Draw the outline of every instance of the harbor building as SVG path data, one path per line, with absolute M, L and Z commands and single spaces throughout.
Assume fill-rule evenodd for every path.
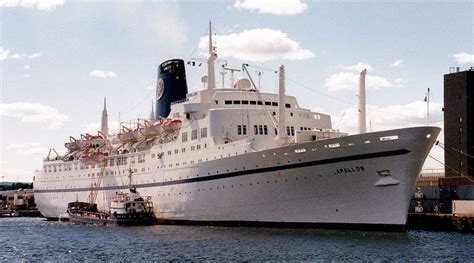
M 474 98 L 474 69 L 472 66 L 469 70 L 461 71 L 457 68 L 452 68 L 449 74 L 444 75 L 444 121 L 445 143 L 445 164 L 447 168 L 445 171 L 446 177 L 463 176 L 474 176 L 474 159 L 468 156 L 474 156 L 474 102 L 468 98 Z

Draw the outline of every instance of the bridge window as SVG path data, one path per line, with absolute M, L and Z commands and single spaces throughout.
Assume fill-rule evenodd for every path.
M 197 130 L 192 130 L 191 140 L 196 140 L 197 138 Z
M 241 104 L 240 100 L 235 100 L 234 99 L 233 104 Z
M 238 125 L 237 128 L 237 134 L 240 135 L 246 135 L 247 133 L 247 129 L 246 125 Z
M 183 132 L 182 135 L 182 142 L 186 142 L 188 138 L 187 136 L 187 132 Z
M 250 103 L 249 101 L 250 105 L 256 105 L 258 103 L 255 101 L 250 101 Z
M 230 100 L 225 100 L 225 104 L 232 104 L 232 101 Z
M 295 135 L 295 131 L 294 126 L 287 126 L 286 128 L 286 132 L 288 136 L 293 136 Z
M 205 128 L 201 128 L 201 138 L 206 138 L 207 136 L 207 127 L 203 127 Z
M 242 104 L 249 104 L 249 101 L 247 100 L 242 100 Z
M 286 103 L 285 106 L 287 108 L 291 108 L 291 104 Z

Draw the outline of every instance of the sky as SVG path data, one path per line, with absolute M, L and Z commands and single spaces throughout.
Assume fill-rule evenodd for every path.
M 368 129 L 374 131 L 428 124 L 426 94 L 430 87 L 430 125 L 443 127 L 443 75 L 449 73 L 451 67 L 460 67 L 462 71 L 474 66 L 473 1 L 308 1 L 302 0 L 142 1 L 0 0 L 0 181 L 31 181 L 34 170 L 41 169 L 42 160 L 53 147 L 62 155 L 66 150 L 63 145 L 70 136 L 79 137 L 80 133 L 98 130 L 104 95 L 107 99 L 110 126 L 118 130 L 119 112 L 121 121 L 149 116 L 156 83 L 157 66 L 166 59 L 181 58 L 187 61 L 193 58 L 205 58 L 209 19 L 213 24 L 214 38 L 220 63 L 227 63 L 229 67 L 238 68 L 246 62 L 254 79 L 257 71 L 263 72 L 261 90 L 265 92 L 277 92 L 277 77 L 274 72 L 280 64 L 285 65 L 287 81 L 287 94 L 296 96 L 301 107 L 331 114 L 334 128 L 353 134 L 357 132 L 357 106 L 358 74 L 363 68 L 367 68 L 367 109 Z M 195 91 L 204 88 L 199 78 L 206 73 L 206 66 L 186 66 L 189 91 Z M 443 168 L 443 151 L 436 145 L 430 155 L 441 162 L 429 157 L 423 168 Z M 217 71 L 217 86 L 221 87 L 220 76 Z

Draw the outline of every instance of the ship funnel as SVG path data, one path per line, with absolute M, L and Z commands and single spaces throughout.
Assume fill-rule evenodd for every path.
M 358 121 L 359 127 L 359 134 L 366 133 L 366 96 L 365 92 L 366 88 L 366 76 L 367 70 L 365 69 L 360 72 L 359 93 L 359 117 Z
M 171 103 L 180 100 L 185 99 L 188 92 L 186 79 L 185 66 L 184 61 L 180 59 L 174 59 L 163 62 L 158 68 L 158 77 L 156 91 L 156 100 L 155 119 L 157 120 L 161 117 L 167 118 L 171 110 Z

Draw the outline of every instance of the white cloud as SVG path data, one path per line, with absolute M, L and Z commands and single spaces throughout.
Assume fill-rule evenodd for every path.
M 60 6 L 64 4 L 64 0 L 0 0 L 0 7 L 18 7 L 31 8 L 35 8 L 39 10 L 47 11 L 51 11 L 55 9 L 57 6 Z
M 89 73 L 89 76 L 93 77 L 104 78 L 116 78 L 117 76 L 117 74 L 116 73 L 111 71 L 98 70 L 94 70 Z
M 287 15 L 295 15 L 303 13 L 307 9 L 307 5 L 299 0 L 270 0 L 272 1 L 266 0 L 236 0 L 233 5 L 235 9 L 240 10 L 246 9 L 253 12 L 255 11 L 262 14 Z
M 310 58 L 315 55 L 310 51 L 302 48 L 299 43 L 287 37 L 287 34 L 280 31 L 266 28 L 261 28 L 259 29 L 245 30 L 239 33 L 235 33 L 213 37 L 216 43 L 218 55 L 224 57 L 232 57 L 247 61 L 263 61 L 284 59 L 289 60 L 301 60 Z M 203 50 L 207 50 L 208 46 L 208 36 L 200 37 L 199 47 Z
M 91 134 L 95 134 L 100 130 L 101 124 L 98 122 L 94 122 L 86 125 L 85 130 L 86 132 Z M 109 134 L 113 134 L 118 133 L 119 129 L 119 122 L 117 121 L 109 121 L 108 125 L 109 129 Z
M 17 59 L 19 60 L 37 58 L 42 56 L 42 54 L 40 53 L 34 53 L 30 55 L 29 55 L 25 53 L 11 53 L 11 51 L 2 47 L 0 47 L 0 61 L 8 59 Z
M 470 54 L 463 52 L 464 53 L 459 53 L 452 55 L 452 57 L 457 64 L 474 64 L 474 54 Z
M 360 62 L 358 63 L 353 65 L 345 66 L 340 66 L 340 68 L 344 68 L 343 69 L 359 73 L 366 68 L 369 72 L 375 69 L 370 65 L 362 62 Z
M 401 67 L 404 65 L 403 62 L 403 60 L 398 60 L 394 61 L 391 65 L 390 63 L 390 67 L 400 68 Z
M 2 47 L 0 47 L 0 61 L 4 60 L 8 58 L 9 54 L 10 51 L 6 49 L 5 49 Z
M 369 129 L 371 123 L 372 131 L 379 131 L 406 127 L 427 125 L 426 112 L 426 102 L 421 101 L 415 101 L 407 104 L 401 105 L 378 106 L 372 105 L 367 105 L 367 128 Z M 353 134 L 358 132 L 358 109 L 354 107 L 343 110 L 345 115 L 338 128 L 343 131 Z M 430 123 L 438 123 L 443 120 L 442 109 L 442 103 L 430 102 Z M 333 116 L 342 116 L 337 114 Z
M 11 144 L 6 147 L 7 151 L 8 150 L 14 151 L 16 154 L 23 155 L 39 155 L 43 156 L 47 154 L 49 150 L 49 148 L 44 147 L 37 143 L 32 143 L 30 144 Z
M 42 56 L 42 53 L 34 53 L 30 55 L 29 54 L 28 58 L 37 58 Z
M 29 65 L 24 65 L 24 67 L 22 67 L 26 70 L 28 70 L 32 67 Z
M 38 103 L 32 103 L 18 102 L 16 103 L 4 104 L 0 104 L 0 116 L 20 118 L 21 121 L 27 123 L 39 123 L 46 124 L 50 129 L 54 129 L 61 128 L 68 119 L 66 115 L 59 113 L 58 110 L 52 107 Z
M 329 91 L 348 90 L 358 90 L 359 86 L 359 75 L 352 72 L 342 72 L 331 75 L 325 82 L 325 86 Z M 370 75 L 366 75 L 366 89 L 376 89 L 398 87 L 404 87 L 404 82 L 401 78 L 393 82 L 381 77 L 377 76 Z

